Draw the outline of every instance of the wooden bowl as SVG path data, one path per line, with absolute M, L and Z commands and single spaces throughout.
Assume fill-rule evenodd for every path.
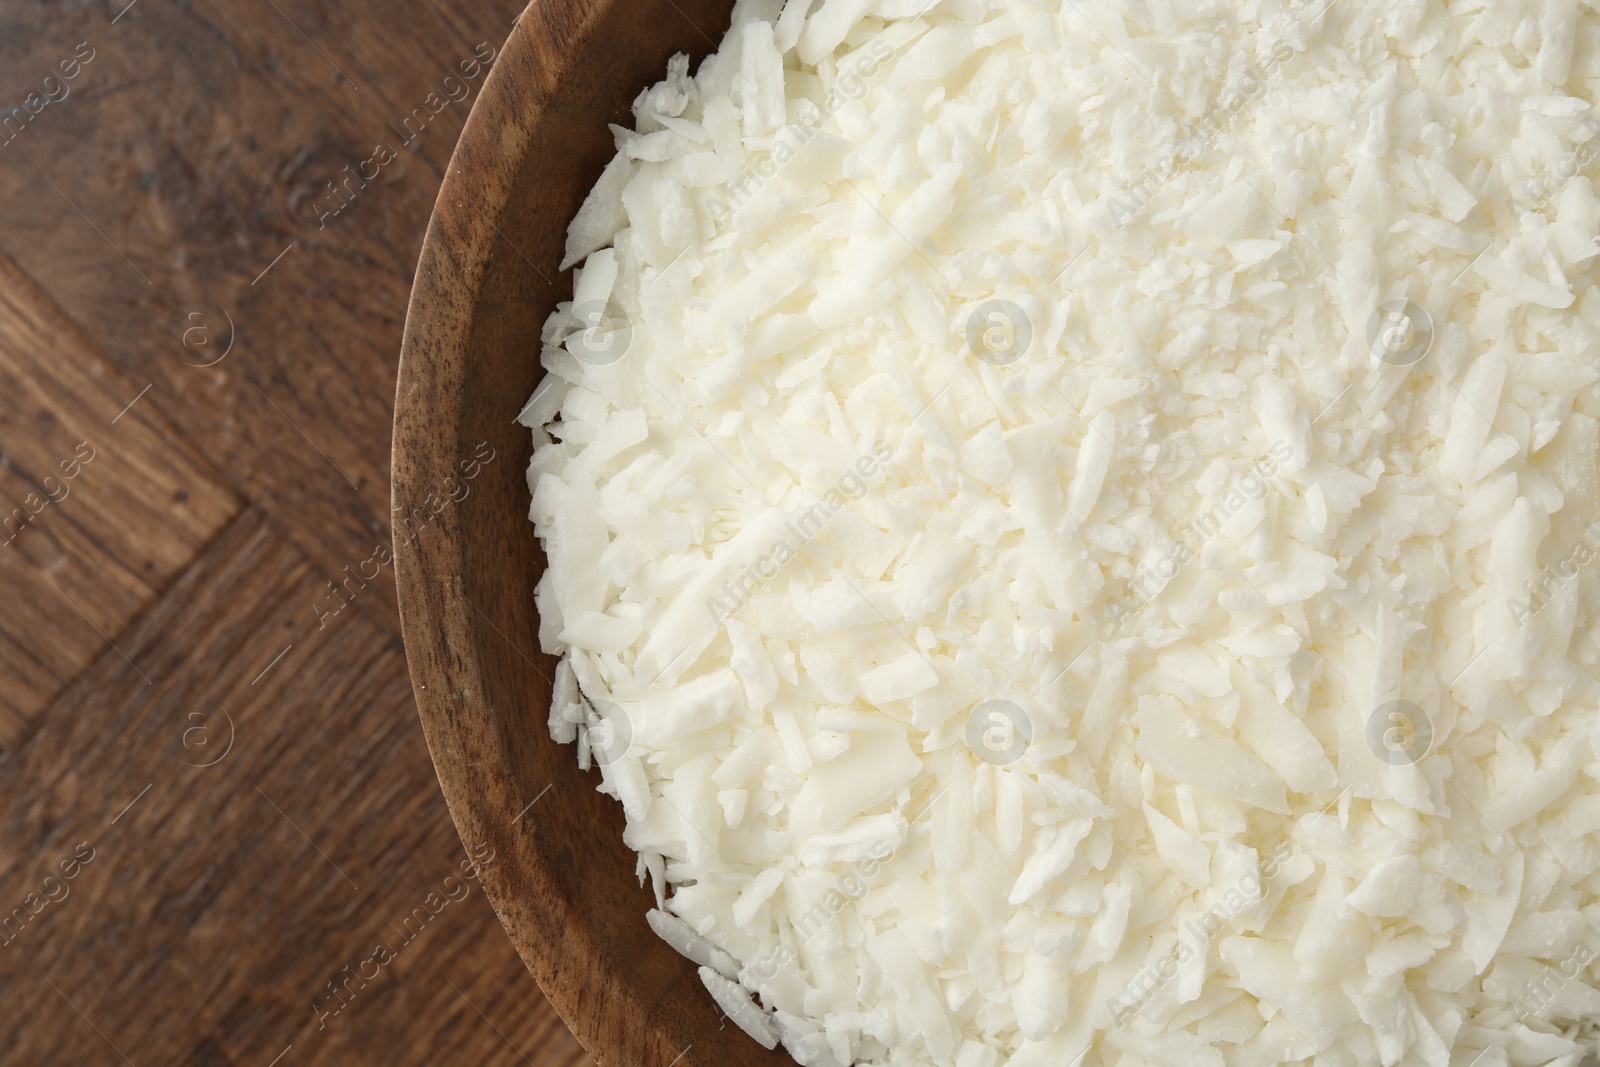
M 767 1052 L 722 1017 L 690 964 L 650 933 L 644 916 L 655 900 L 635 876 L 635 856 L 623 843 L 621 805 L 595 792 L 599 775 L 578 771 L 573 750 L 550 741 L 546 725 L 555 661 L 539 651 L 533 589 L 546 564 L 528 517 L 530 434 L 513 420 L 543 374 L 538 362 L 540 325 L 558 301 L 570 297 L 570 276 L 558 271 L 567 223 L 615 150 L 607 122 L 630 123 L 629 106 L 639 91 L 664 76 L 669 56 L 682 50 L 698 62 L 727 29 L 732 0 L 537 0 L 526 9 L 495 61 L 453 156 L 424 241 L 408 313 L 398 378 L 393 451 L 394 542 L 404 638 L 422 723 L 448 806 L 467 847 L 494 850 L 481 884 L 527 966 L 569 1027 L 603 1067 L 731 1067 L 792 1064 L 783 1051 Z

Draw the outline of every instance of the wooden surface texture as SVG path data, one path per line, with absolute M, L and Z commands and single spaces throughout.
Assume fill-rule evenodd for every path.
M 408 682 L 389 555 L 389 450 L 396 363 L 412 273 L 446 164 L 471 106 L 522 5 L 508 0 L 459 5 L 429 0 L 151 0 L 69 3 L 22 0 L 0 9 L 0 981 L 0 1063 L 92 1065 L 527 1064 L 560 1067 L 590 1062 L 539 992 L 474 879 L 435 778 Z

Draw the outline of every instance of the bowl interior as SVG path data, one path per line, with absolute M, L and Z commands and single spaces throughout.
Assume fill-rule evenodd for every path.
M 419 709 L 443 791 L 466 847 L 494 855 L 481 874 L 484 889 L 523 958 L 555 1007 L 601 1065 L 741 1066 L 789 1064 L 786 1054 L 766 1051 L 722 1017 L 690 964 L 653 936 L 644 920 L 654 895 L 639 883 L 618 803 L 595 792 L 598 774 L 578 771 L 573 750 L 550 741 L 545 723 L 556 661 L 540 652 L 533 590 L 545 564 L 528 517 L 530 435 L 514 420 L 543 373 L 538 362 L 540 325 L 558 301 L 570 297 L 570 274 L 558 271 L 567 223 L 615 150 L 607 123 L 626 123 L 634 96 L 664 75 L 668 58 L 681 50 L 698 63 L 727 28 L 732 0 L 535 0 L 514 26 L 489 75 L 449 167 L 421 253 L 408 316 L 397 389 L 393 463 L 395 554 L 404 637 Z

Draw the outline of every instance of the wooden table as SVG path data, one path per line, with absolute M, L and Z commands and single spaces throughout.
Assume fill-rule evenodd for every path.
M 0 107 L 0 163 L 0 989 L 0 1059 L 9 1064 L 539 1064 L 588 1062 L 529 978 L 463 863 L 413 708 L 388 561 L 390 424 L 395 368 L 411 274 L 442 172 L 493 54 L 521 9 L 514 0 L 457 5 L 425 0 L 94 0 L 84 4 L 15 3 L 0 13 Z

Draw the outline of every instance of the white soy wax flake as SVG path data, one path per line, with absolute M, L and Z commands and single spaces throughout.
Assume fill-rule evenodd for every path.
M 1070 1 L 740 0 L 719 51 L 693 71 L 681 55 L 645 93 L 567 233 L 573 288 L 538 338 L 545 379 L 518 417 L 534 433 L 530 516 L 550 562 L 535 591 L 543 651 L 561 658 L 547 723 L 617 798 L 659 903 L 647 925 L 691 961 L 726 1020 L 810 1067 L 1337 1063 L 1349 1067 L 1577 1064 L 1600 1036 L 1600 774 L 1596 770 L 1600 587 L 1600 199 L 1594 191 L 1600 10 L 1567 0 L 1479 10 L 1366 0 L 1266 5 L 1080 5 Z

